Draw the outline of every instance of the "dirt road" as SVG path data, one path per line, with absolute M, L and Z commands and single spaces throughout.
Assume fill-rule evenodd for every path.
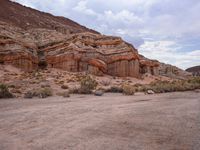
M 124 96 L 120 94 L 107 94 L 101 97 L 78 95 L 73 96 L 67 99 L 59 97 L 54 97 L 46 99 L 16 100 L 0 100 L 0 150 L 82 150 L 200 150 L 200 94 L 192 92 L 186 92 L 184 93 L 174 93 L 154 95 L 132 96 Z

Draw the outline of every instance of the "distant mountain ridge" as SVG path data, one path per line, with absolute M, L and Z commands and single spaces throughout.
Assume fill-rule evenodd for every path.
M 195 67 L 191 67 L 185 70 L 191 73 L 195 76 L 200 76 L 200 66 L 193 66 Z

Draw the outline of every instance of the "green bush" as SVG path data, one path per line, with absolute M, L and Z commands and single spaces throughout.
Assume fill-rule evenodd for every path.
M 10 92 L 7 85 L 3 84 L 0 84 L 0 98 L 13 98 L 14 97 L 12 93 L 10 93 Z

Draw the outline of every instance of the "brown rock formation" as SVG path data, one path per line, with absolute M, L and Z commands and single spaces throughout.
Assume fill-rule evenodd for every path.
M 186 71 L 192 73 L 193 76 L 200 76 L 200 66 L 195 66 L 193 67 L 189 67 L 191 68 L 186 69 Z
M 182 79 L 186 77 L 190 77 L 192 74 L 179 68 L 175 66 L 173 66 L 169 64 L 160 63 L 159 65 L 158 72 L 159 70 L 159 75 L 166 76 L 172 78 Z
M 27 43 L 23 43 L 23 41 L 19 41 L 16 39 L 10 38 L 10 37 L 5 35 L 2 31 L 6 31 L 7 30 L 2 30 L 2 25 L 0 25 L 0 63 L 3 64 L 10 64 L 20 68 L 26 71 L 30 71 L 37 68 L 38 60 L 37 52 L 36 50 L 37 48 L 33 45 Z
M 83 71 L 98 75 L 108 74 L 114 76 L 126 77 L 127 76 L 135 77 L 139 78 L 143 74 L 148 73 L 154 75 L 159 75 L 160 62 L 154 60 L 150 60 L 138 54 L 137 50 L 130 44 L 123 41 L 120 37 L 106 36 L 82 26 L 66 18 L 58 17 L 22 6 L 16 3 L 5 0 L 1 0 L 0 3 L 1 8 L 0 11 L 0 63 L 5 64 L 11 64 L 24 70 L 29 71 L 40 68 L 50 67 L 63 69 L 64 70 L 75 72 L 81 72 Z M 161 70 L 165 67 L 162 66 L 160 70 Z
M 57 31 L 65 34 L 83 32 L 87 31 L 88 32 L 99 33 L 95 31 L 82 26 L 75 22 L 69 19 L 62 17 L 56 17 L 48 13 L 41 12 L 21 5 L 17 3 L 9 1 L 10 0 L 0 0 L 0 7 L 1 5 L 0 14 L 0 20 L 9 24 L 25 29 L 39 28 L 43 28 Z
M 68 38 L 65 42 L 53 44 L 52 46 L 43 47 L 42 51 L 45 51 L 46 59 L 49 66 L 61 68 L 70 71 L 88 71 L 91 73 L 100 74 L 104 73 L 109 74 L 115 76 L 128 76 L 139 77 L 139 57 L 136 49 L 124 42 L 121 38 L 117 37 L 111 37 L 100 35 L 89 33 L 81 33 L 79 34 L 75 34 Z M 55 58 L 55 48 L 57 53 Z
M 157 60 L 152 60 L 148 59 L 141 55 L 140 56 L 140 73 L 143 74 L 147 73 L 150 74 L 155 75 L 159 75 L 158 69 L 160 64 Z

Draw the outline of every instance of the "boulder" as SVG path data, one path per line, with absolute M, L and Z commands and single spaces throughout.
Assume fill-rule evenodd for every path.
M 101 96 L 105 93 L 101 90 L 96 90 L 94 93 L 95 96 Z
M 152 90 L 147 90 L 147 92 L 145 93 L 150 94 L 154 94 L 156 93 Z

